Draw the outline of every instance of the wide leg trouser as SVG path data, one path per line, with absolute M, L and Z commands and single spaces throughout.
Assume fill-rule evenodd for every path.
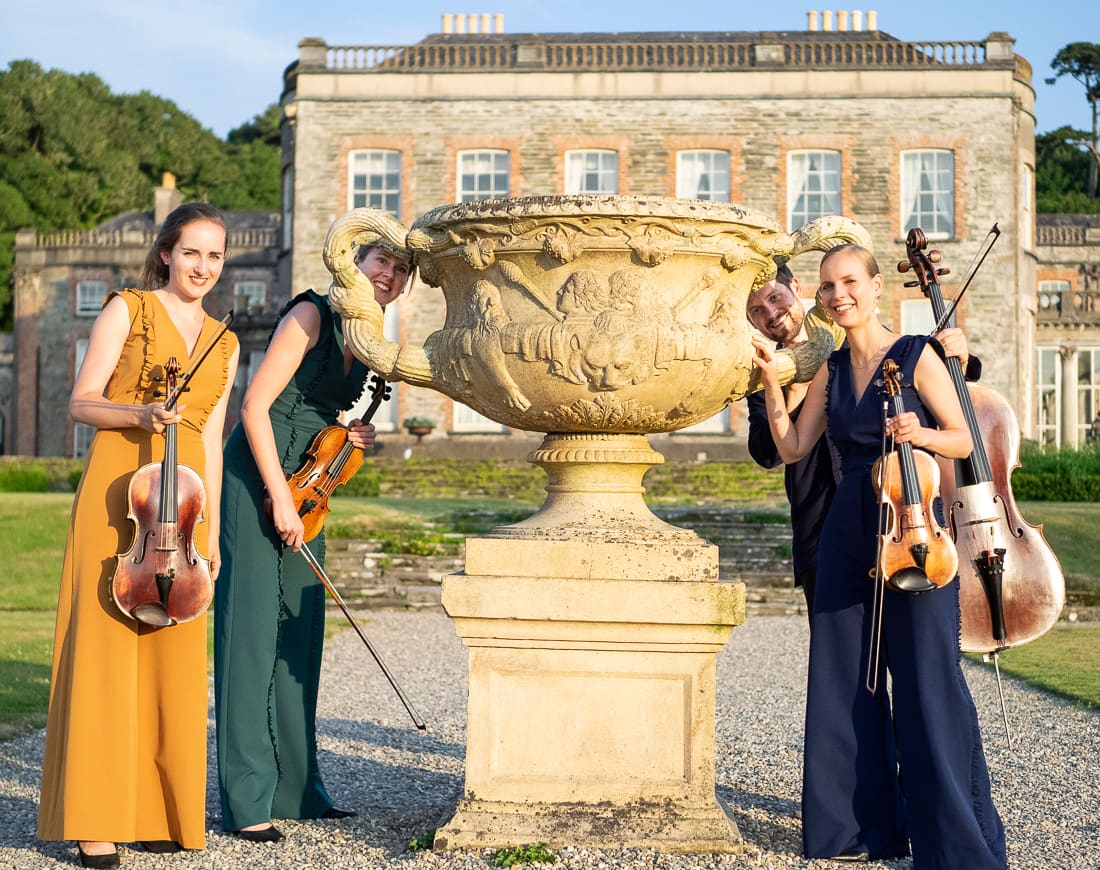
M 873 563 L 873 551 L 862 544 L 824 547 L 825 535 L 812 616 L 803 785 L 803 838 L 806 857 L 828 857 L 848 851 L 866 851 L 881 858 L 905 855 L 910 840 L 916 870 L 999 870 L 1006 866 L 1004 831 L 993 803 L 976 712 L 960 666 L 958 582 L 918 596 L 886 590 L 882 636 L 882 667 L 875 696 L 865 689 L 873 586 L 866 566 Z M 886 668 L 890 673 L 893 710 L 887 692 Z
M 261 511 L 260 499 L 227 474 L 223 488 L 222 541 L 223 568 L 215 590 L 215 692 L 219 786 L 224 828 L 231 831 L 276 818 L 319 818 L 332 804 L 318 771 L 315 724 L 317 696 L 323 646 L 325 591 L 302 556 L 284 548 Z M 321 536 L 309 544 L 317 557 L 323 560 L 324 542 Z

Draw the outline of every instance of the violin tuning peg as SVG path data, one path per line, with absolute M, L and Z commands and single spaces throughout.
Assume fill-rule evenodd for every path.
M 163 398 L 166 394 L 162 391 L 158 390 L 154 390 L 152 394 L 154 398 Z

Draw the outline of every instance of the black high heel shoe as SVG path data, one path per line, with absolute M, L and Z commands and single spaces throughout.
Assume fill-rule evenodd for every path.
M 89 868 L 115 868 L 120 866 L 120 857 L 116 847 L 114 852 L 103 854 L 86 854 L 78 841 L 77 845 L 79 860 L 82 867 Z
M 275 842 L 284 839 L 284 835 L 276 828 L 272 824 L 269 827 L 256 830 L 239 830 L 231 832 L 237 837 L 252 843 Z

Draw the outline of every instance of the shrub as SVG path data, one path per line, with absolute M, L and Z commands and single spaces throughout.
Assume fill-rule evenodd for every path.
M 1022 467 L 1014 472 L 1011 479 L 1013 494 L 1018 501 L 1042 501 L 1089 502 L 1100 501 L 1100 447 L 1092 444 L 1078 450 L 1068 449 L 1042 449 L 1030 444 L 1021 450 L 1020 461 Z
M 347 496 L 368 497 L 378 497 L 381 492 L 381 478 L 377 470 L 370 466 L 364 464 L 354 476 L 343 485 L 344 486 L 336 491 Z
M 74 491 L 83 471 L 84 464 L 82 459 L 28 457 L 22 456 L 0 457 L 0 492 L 59 492 Z
M 48 473 L 45 467 L 41 465 L 27 464 L 6 464 L 0 467 L 0 492 L 45 492 L 50 490 L 50 481 Z

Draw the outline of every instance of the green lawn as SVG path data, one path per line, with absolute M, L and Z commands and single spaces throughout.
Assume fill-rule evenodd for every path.
M 32 494 L 0 493 L 0 606 L 0 738 L 27 727 L 42 726 L 46 709 L 57 588 L 72 495 L 54 493 Z M 418 541 L 429 547 L 456 524 L 458 514 L 514 512 L 518 519 L 535 508 L 536 503 L 506 499 L 421 498 L 336 498 L 332 500 L 331 530 L 387 532 L 406 543 Z M 1100 623 L 1071 625 L 1061 624 L 1036 643 L 1001 654 L 1001 669 L 1041 687 L 1092 706 L 1100 706 L 1100 669 L 1094 666 L 1100 655 Z M 1100 573 L 1095 558 L 1094 530 L 1100 522 L 1100 503 L 1066 504 L 1041 502 L 1021 505 L 1022 512 L 1030 522 L 1044 522 L 1044 533 L 1062 563 L 1069 591 L 1078 602 L 1100 606 Z M 343 629 L 342 619 L 328 620 L 329 632 Z

